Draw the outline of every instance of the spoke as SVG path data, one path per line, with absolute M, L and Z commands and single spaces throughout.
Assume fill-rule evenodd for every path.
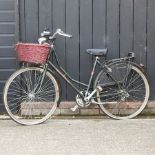
M 34 94 L 41 94 L 51 92 L 57 92 L 54 90 L 51 89 L 53 88 L 48 88 L 50 89 L 40 91 L 40 92 Z
M 39 80 L 41 76 L 41 74 L 40 76 L 38 72 L 38 76 L 35 70 L 35 81 L 34 84 L 35 82 L 34 86 L 34 90 L 37 88 L 40 82 L 39 81 L 41 80 Z
M 29 78 L 27 76 L 28 73 L 26 72 L 27 73 L 23 74 L 23 78 L 25 79 L 25 81 L 23 80 L 23 82 L 25 83 L 25 87 L 26 85 L 29 92 L 31 91 L 29 82 Z
M 140 79 L 140 75 L 138 74 L 137 73 L 137 77 L 131 81 L 131 83 L 130 82 L 126 88 L 129 88 L 132 83 L 134 83 L 139 77 Z
M 39 91 L 36 92 L 36 93 L 40 93 L 41 91 L 44 91 L 51 83 L 50 84 L 47 84 L 50 81 L 50 79 L 48 81 L 47 80 L 45 84 L 43 84 L 42 88 L 39 89 Z M 51 86 L 52 89 L 54 87 L 53 85 Z M 46 85 L 47 84 L 47 85 Z
M 134 90 L 139 89 L 139 88 L 144 89 L 143 84 L 144 86 L 143 82 L 141 85 L 134 87 L 133 88 Z M 141 86 L 142 86 L 142 87 L 141 88 Z
M 110 100 L 115 99 L 120 96 L 112 95 L 110 95 L 112 96 L 106 99 L 103 100 L 107 101 Z M 104 97 L 106 96 L 99 96 L 99 98 Z
M 125 76 L 123 80 L 123 86 L 126 86 L 129 74 L 130 74 L 132 67 L 129 63 L 128 65 L 130 67 L 127 67 L 126 75 Z
M 109 93 L 111 94 L 102 95 L 99 97 L 105 97 L 109 96 L 118 95 L 122 93 L 120 92 L 116 92 L 118 93 L 112 93 L 114 94 Z
M 47 99 L 49 97 L 50 98 L 51 96 L 51 98 L 55 96 L 55 94 L 51 95 L 53 94 L 49 95 L 46 95 Z M 42 95 L 37 95 L 37 97 L 41 97 L 44 98 L 46 96 Z
M 143 91 L 144 88 L 140 89 L 134 90 L 134 89 L 127 91 L 130 92 L 144 92 L 144 89 Z
M 44 96 L 44 94 L 46 98 L 46 95 L 55 94 L 57 92 L 53 91 L 47 91 L 43 92 L 35 95 L 41 96 L 40 95 Z
M 23 98 L 24 99 L 26 99 L 26 96 L 25 98 L 21 97 L 17 98 L 12 98 L 14 99 L 7 102 L 10 103 L 17 100 L 19 101 Z
M 132 79 L 135 75 L 134 76 L 134 71 L 132 71 L 132 73 L 128 82 L 130 85 L 130 83 L 132 80 Z
M 40 80 L 42 76 L 41 72 L 42 70 L 38 68 L 22 68 L 14 74 L 14 78 L 9 80 L 7 84 L 8 84 L 6 96 L 7 101 L 6 102 L 6 106 L 8 106 L 8 112 L 11 117 L 17 122 L 21 124 L 30 125 L 31 123 L 33 124 L 37 124 L 46 120 L 48 117 L 47 112 L 49 115 L 49 113 L 53 109 L 54 112 L 54 110 L 56 102 L 57 95 L 59 92 L 55 87 L 56 83 L 53 80 L 51 75 L 47 74 L 45 74 L 45 78 L 43 80 L 42 85 L 41 87 Z M 34 90 L 36 86 L 36 93 Z M 30 96 L 32 93 L 32 97 Z M 33 96 L 34 93 L 34 98 Z
M 51 102 L 51 100 L 50 99 L 46 99 L 44 98 L 38 97 L 39 100 L 45 102 Z
M 136 82 L 137 83 L 132 83 L 128 88 L 128 90 L 131 86 L 133 89 L 133 87 L 138 85 L 145 84 L 143 83 L 142 79 Z M 139 82 L 141 82 L 142 80 L 142 83 Z M 141 84 L 139 84 L 139 83 L 140 83 Z
M 20 84 L 16 81 L 17 82 L 16 84 L 14 80 L 13 82 L 11 83 L 15 85 L 10 85 L 14 88 L 20 90 L 25 90 L 21 84 Z
M 132 96 L 133 98 L 135 98 L 135 99 L 140 99 L 141 102 L 142 98 L 133 95 L 129 95 Z M 137 101 L 137 100 L 136 100 Z M 139 100 L 138 101 L 139 101 Z
M 22 90 L 20 91 L 13 89 L 9 89 L 10 91 L 14 91 L 21 94 L 22 93 L 28 94 L 25 92 L 27 91 Z
M 136 94 L 140 96 L 144 95 L 145 97 L 145 93 L 143 92 L 140 93 L 135 91 L 136 92 L 131 93 L 134 94 Z

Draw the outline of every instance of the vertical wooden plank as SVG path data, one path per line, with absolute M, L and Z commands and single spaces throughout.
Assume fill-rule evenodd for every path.
M 107 17 L 107 0 L 96 0 L 94 1 L 93 2 L 93 48 L 106 48 L 107 46 L 107 29 L 106 25 Z M 97 68 L 94 76 L 95 78 L 97 75 L 97 74 L 100 70 L 101 69 Z M 93 58 L 93 62 L 95 59 L 96 58 Z
M 155 99 L 155 76 L 154 72 L 155 60 L 154 61 L 155 55 L 155 42 L 154 44 L 155 40 L 155 17 L 154 19 L 155 11 L 155 1 L 153 0 L 148 0 L 148 18 L 147 22 L 148 20 L 147 33 L 147 44 L 148 46 L 147 51 L 148 49 L 147 54 L 147 63 L 148 73 L 150 81 L 151 91 L 151 99 Z
M 67 70 L 68 72 L 74 79 L 79 80 L 79 0 L 66 0 L 66 32 L 73 35 L 73 37 L 70 41 L 70 39 L 66 39 L 66 59 L 67 57 L 66 62 Z M 67 100 L 73 100 L 75 96 L 76 93 L 72 90 L 68 84 L 67 87 Z
M 19 35 L 20 41 L 23 41 L 23 43 L 26 39 L 25 24 L 25 0 L 20 0 L 19 3 L 19 4 L 20 18 L 19 16 L 20 20 L 19 21 L 20 25 L 20 29 L 19 27 L 20 31 L 20 35 L 19 33 L 20 37 Z
M 119 57 L 119 0 L 107 0 L 107 39 L 108 55 L 108 59 L 117 58 Z
M 44 0 L 39 0 L 39 33 L 41 33 L 45 28 L 49 28 L 50 30 L 51 32 L 52 30 L 52 19 L 53 15 L 52 10 L 52 0 L 46 0 L 42 1 Z
M 15 39 L 14 44 L 15 44 L 20 41 L 20 5 L 19 0 L 15 0 L 15 21 L 16 25 L 15 32 Z M 16 68 L 20 67 L 19 66 L 19 63 L 16 59 L 16 55 L 14 51 L 14 55 L 15 59 L 14 61 L 16 62 Z
M 106 0 L 95 0 L 97 1 L 93 1 L 93 48 L 104 48 L 106 45 L 107 40 L 106 37 Z
M 20 8 L 19 4 L 19 0 L 14 0 L 15 6 L 15 21 L 16 25 L 15 32 L 16 39 L 15 37 L 15 42 L 19 41 L 19 37 L 20 39 L 19 34 L 19 6 Z
M 38 0 L 25 0 L 25 18 L 26 22 L 25 20 L 26 28 L 26 41 L 31 42 L 37 42 L 38 36 L 38 14 L 39 16 L 38 7 Z
M 64 32 L 66 28 L 65 23 L 66 23 L 65 19 L 65 15 L 66 9 L 65 7 L 66 3 L 65 5 L 65 0 L 53 0 L 53 18 L 52 16 L 53 20 L 53 31 L 54 33 L 57 28 L 61 28 Z M 65 70 L 66 68 L 66 59 L 65 42 L 65 38 L 61 36 L 57 36 L 56 44 L 56 48 L 58 56 L 59 60 L 60 59 L 61 64 Z M 61 80 L 62 90 L 62 100 L 66 100 L 66 82 L 63 80 Z
M 127 55 L 127 53 L 132 51 L 133 49 L 133 0 L 121 0 L 120 3 L 120 56 L 122 57 Z
M 80 81 L 86 83 L 87 85 L 90 77 L 92 66 L 92 56 L 87 54 L 85 51 L 87 49 L 92 47 L 92 0 L 80 0 Z
M 146 67 L 146 9 L 147 11 L 146 6 L 147 8 L 146 3 L 147 5 L 146 0 L 135 0 L 134 3 L 134 49 L 133 51 L 135 52 L 136 60 L 137 63 L 141 63 L 145 65 Z

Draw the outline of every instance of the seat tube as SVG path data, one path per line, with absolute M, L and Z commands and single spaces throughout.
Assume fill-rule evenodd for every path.
M 100 58 L 96 56 L 95 60 L 91 74 L 91 75 L 88 86 L 87 90 L 85 95 L 87 96 L 88 94 L 89 88 L 90 90 L 90 85 L 91 85 L 94 74 L 97 62 L 99 59 Z

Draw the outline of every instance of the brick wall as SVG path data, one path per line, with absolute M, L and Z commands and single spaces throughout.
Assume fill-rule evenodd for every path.
M 65 116 L 69 115 L 78 116 L 78 115 L 85 116 L 85 115 L 90 116 L 100 116 L 105 115 L 101 110 L 98 105 L 92 105 L 88 108 L 84 109 L 81 108 L 77 110 L 74 112 L 73 112 L 69 109 L 73 107 L 77 104 L 74 102 L 62 102 L 60 105 L 60 107 L 56 109 L 56 111 L 54 115 L 58 116 L 60 115 Z M 146 115 L 155 115 L 155 102 L 149 102 L 145 108 L 142 112 L 141 114 Z

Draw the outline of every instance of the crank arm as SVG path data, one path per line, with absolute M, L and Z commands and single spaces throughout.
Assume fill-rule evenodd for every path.
M 69 109 L 73 112 L 74 112 L 78 109 L 78 105 L 76 105 L 72 108 Z
M 98 86 L 96 88 L 88 97 L 84 98 L 85 101 L 89 101 L 92 97 L 97 91 L 100 92 L 102 91 L 102 87 Z

